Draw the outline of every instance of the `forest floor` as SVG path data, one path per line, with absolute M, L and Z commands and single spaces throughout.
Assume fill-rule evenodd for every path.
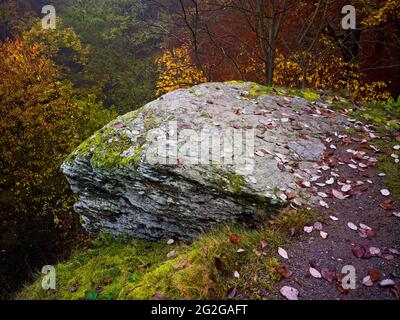
M 289 260 L 281 259 L 281 264 L 286 267 L 289 277 L 275 284 L 277 294 L 272 299 L 284 299 L 279 290 L 284 286 L 296 288 L 299 293 L 298 298 L 303 300 L 330 300 L 335 299 L 378 300 L 399 298 L 400 290 L 400 220 L 398 215 L 399 201 L 392 201 L 392 194 L 386 195 L 384 181 L 389 173 L 383 173 L 374 166 L 368 166 L 364 169 L 360 168 L 351 168 L 352 160 L 358 158 L 357 162 L 365 163 L 369 161 L 360 161 L 364 157 L 377 157 L 377 153 L 359 139 L 333 137 L 327 147 L 330 152 L 326 156 L 330 158 L 331 167 L 323 173 L 322 181 L 328 181 L 317 190 L 326 198 L 322 204 L 320 211 L 323 221 L 305 228 L 298 241 L 294 241 L 288 252 Z M 355 289 L 344 290 L 339 276 L 344 266 L 353 266 L 355 271 Z M 344 192 L 339 190 L 350 188 L 351 197 L 343 199 Z M 334 196 L 332 190 L 340 191 Z M 387 161 L 394 161 L 389 155 Z M 398 284 L 393 286 L 391 281 Z

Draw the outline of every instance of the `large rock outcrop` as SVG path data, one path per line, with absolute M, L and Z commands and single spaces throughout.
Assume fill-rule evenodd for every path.
M 332 111 L 323 102 L 313 102 L 297 96 L 288 96 L 286 92 L 278 92 L 250 83 L 207 83 L 185 90 L 180 90 L 167 94 L 136 111 L 120 117 L 95 134 L 81 145 L 63 164 L 62 170 L 69 181 L 72 189 L 80 198 L 74 209 L 82 216 L 86 229 L 91 232 L 102 230 L 115 234 L 125 234 L 140 238 L 157 240 L 168 237 L 180 239 L 194 239 L 204 230 L 227 223 L 261 223 L 267 219 L 274 205 L 281 202 L 299 206 L 316 200 L 307 189 L 307 182 L 317 179 L 323 163 L 326 136 L 349 125 L 346 118 Z

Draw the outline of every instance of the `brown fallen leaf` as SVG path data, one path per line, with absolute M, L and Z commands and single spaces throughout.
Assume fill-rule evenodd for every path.
M 261 240 L 260 243 L 262 249 L 264 249 L 268 246 L 268 242 L 265 240 Z
M 239 244 L 240 242 L 240 237 L 236 234 L 232 234 L 230 237 L 230 242 L 233 244 Z
M 103 284 L 106 286 L 111 284 L 113 280 L 111 280 L 113 279 L 109 277 L 105 277 L 103 280 Z
M 386 200 L 379 204 L 380 207 L 385 210 L 394 210 L 394 208 L 393 201 L 389 199 L 387 200 Z
M 121 129 L 125 127 L 124 123 L 118 122 L 120 123 L 115 123 L 114 126 L 115 129 Z
M 366 249 L 362 246 L 358 245 L 356 245 L 352 248 L 352 252 L 355 257 L 359 259 L 363 258 L 364 257 L 366 253 Z
M 328 269 L 326 268 L 322 268 L 321 271 L 322 278 L 329 282 L 332 282 L 335 278 L 335 274 Z
M 286 266 L 281 266 L 277 268 L 276 267 L 276 272 L 278 272 L 282 277 L 286 279 L 292 276 L 294 274 L 291 271 L 290 272 Z
M 174 270 L 179 271 L 184 269 L 189 266 L 189 262 L 186 260 L 183 261 L 174 265 L 173 268 Z
M 370 269 L 368 272 L 368 274 L 373 282 L 376 282 L 380 280 L 381 276 L 381 274 L 379 270 L 374 269 Z
M 343 287 L 341 283 L 339 281 L 336 285 L 336 289 L 341 293 L 344 294 L 348 294 L 349 290 L 344 288 Z
M 349 196 L 346 196 L 341 192 L 335 189 L 332 189 L 332 192 L 333 196 L 340 200 L 343 200 L 347 198 Z

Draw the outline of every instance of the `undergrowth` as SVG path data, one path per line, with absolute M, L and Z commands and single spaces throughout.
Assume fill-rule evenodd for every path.
M 100 239 L 94 242 L 92 248 L 82 253 L 77 253 L 68 261 L 56 265 L 57 285 L 56 290 L 43 290 L 41 284 L 43 275 L 38 273 L 35 283 L 25 288 L 16 299 L 105 300 L 110 299 L 125 299 L 146 300 L 161 296 L 167 299 L 226 299 L 233 288 L 246 297 L 253 299 L 262 299 L 264 290 L 270 290 L 272 282 L 280 279 L 280 275 L 276 270 L 279 265 L 277 258 L 277 247 L 288 245 L 290 241 L 289 230 L 293 228 L 300 230 L 304 225 L 312 223 L 319 218 L 315 211 L 305 210 L 296 211 L 282 211 L 279 216 L 271 219 L 271 226 L 252 231 L 243 227 L 225 226 L 220 230 L 212 231 L 190 244 L 179 243 L 171 245 L 137 240 L 115 240 L 110 236 L 103 234 Z

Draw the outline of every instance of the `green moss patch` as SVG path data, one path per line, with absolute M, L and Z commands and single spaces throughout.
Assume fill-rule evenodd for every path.
M 118 166 L 132 166 L 136 168 L 140 162 L 144 144 L 147 142 L 143 136 L 134 142 L 125 131 L 129 129 L 129 124 L 139 115 L 140 109 L 120 117 L 115 120 L 102 129 L 97 132 L 91 137 L 80 145 L 65 161 L 72 162 L 78 158 L 89 158 L 92 164 L 96 168 L 110 168 Z M 149 130 L 155 127 L 155 118 L 153 114 L 149 114 L 144 120 L 145 129 Z
M 271 287 L 272 282 L 281 279 L 276 269 L 280 266 L 276 259 L 278 246 L 288 245 L 288 228 L 298 228 L 316 221 L 317 215 L 312 211 L 302 210 L 282 212 L 279 217 L 273 219 L 272 227 L 262 227 L 257 230 L 228 226 L 205 235 L 191 244 L 176 244 L 172 245 L 134 240 L 126 242 L 104 239 L 95 242 L 94 247 L 82 253 L 78 253 L 69 260 L 56 266 L 57 282 L 57 289 L 45 291 L 41 286 L 42 275 L 38 275 L 35 283 L 27 287 L 18 295 L 17 299 L 60 299 L 64 300 L 75 299 L 81 300 L 134 299 L 152 299 L 157 294 L 169 299 L 226 299 L 230 290 L 236 288 L 253 299 L 261 299 L 263 291 Z M 168 259 L 167 254 L 172 251 L 176 253 Z M 234 276 L 235 270 L 240 274 L 239 278 Z

